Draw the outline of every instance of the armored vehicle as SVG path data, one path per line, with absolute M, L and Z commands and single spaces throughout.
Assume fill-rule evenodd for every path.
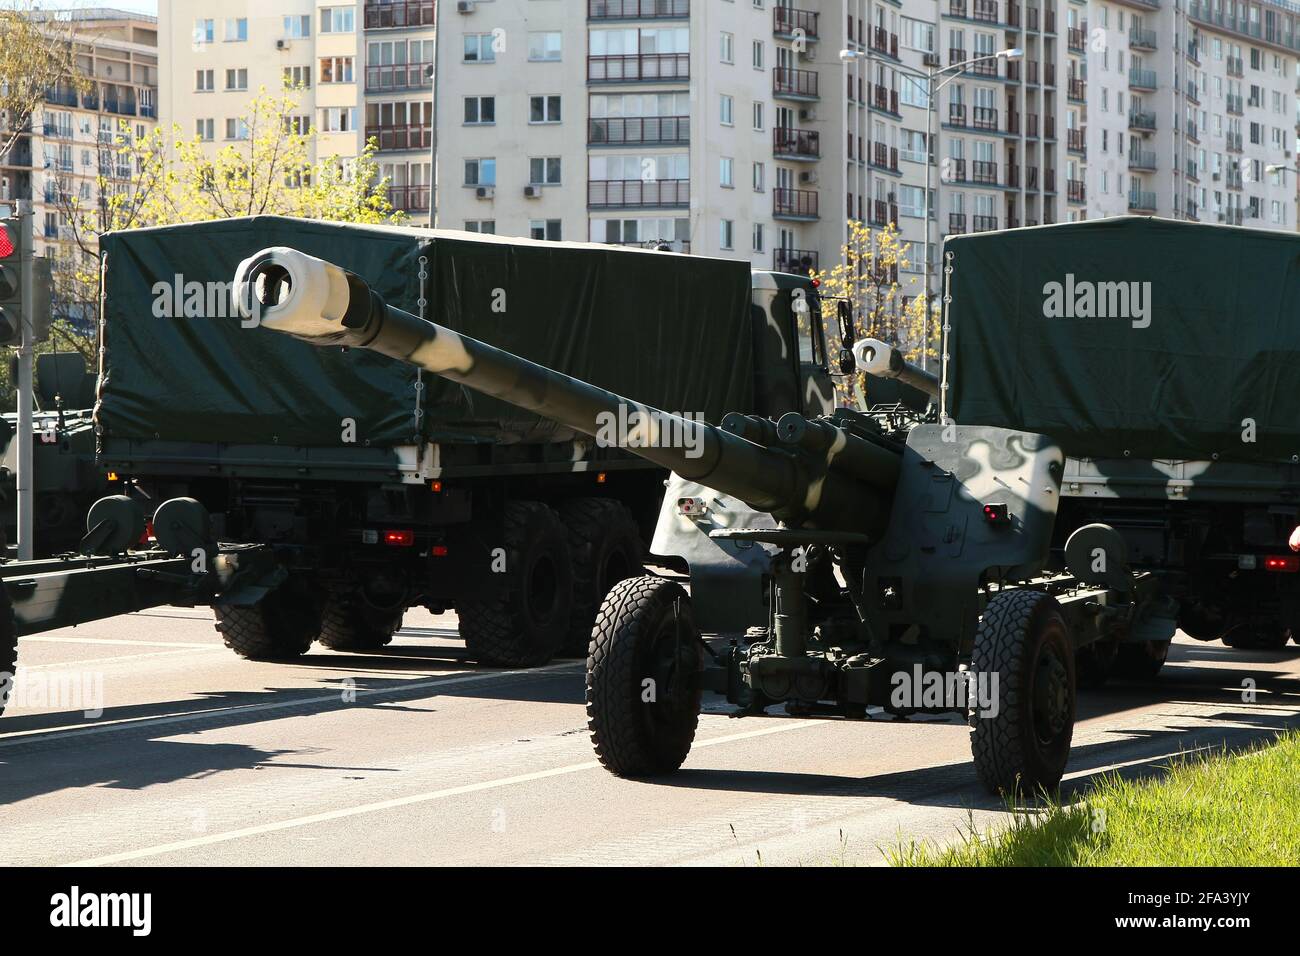
M 208 510 L 217 539 L 272 547 L 289 580 L 254 606 L 217 605 L 217 626 L 229 647 L 250 658 L 293 658 L 318 642 L 335 649 L 371 649 L 388 643 L 406 607 L 455 608 L 469 652 L 479 661 L 508 666 L 536 666 L 558 653 L 584 653 L 600 600 L 614 581 L 640 573 L 668 470 L 545 414 L 512 406 L 364 349 L 321 350 L 261 328 L 231 311 L 231 279 L 240 261 L 267 245 L 289 245 L 336 262 L 367 281 L 392 304 L 463 332 L 502 342 L 524 357 L 714 424 L 729 410 L 762 415 L 830 411 L 832 395 L 816 291 L 807 278 L 751 271 L 747 263 L 601 245 L 543 242 L 455 232 L 354 226 L 260 217 L 126 232 L 104 237 L 102 356 L 96 422 L 100 468 L 120 476 L 117 488 L 147 504 L 190 496 Z M 607 423 L 612 432 L 628 429 L 627 417 Z
M 1053 438 L 1014 428 L 933 423 L 891 434 L 876 418 L 841 408 L 829 414 L 727 415 L 720 426 L 675 415 L 559 372 L 393 306 L 359 276 L 296 248 L 266 248 L 241 263 L 234 285 L 239 311 L 262 327 L 328 350 L 343 348 L 372 351 L 594 436 L 604 421 L 637 411 L 639 426 L 621 439 L 620 446 L 673 472 L 650 550 L 689 570 L 689 581 L 642 573 L 617 582 L 600 605 L 587 652 L 587 713 L 600 763 L 618 775 L 648 775 L 674 771 L 688 756 L 705 688 L 724 694 L 740 715 L 763 715 L 778 706 L 795 715 L 863 719 L 873 707 L 895 714 L 969 712 L 976 769 L 987 787 L 1004 791 L 1055 786 L 1065 769 L 1075 716 L 1075 651 L 1099 640 L 1138 640 L 1164 609 L 1148 575 L 1128 571 L 1109 527 L 1078 528 L 1066 546 L 1064 571 L 1048 567 L 1065 455 Z M 942 384 L 914 369 L 906 379 L 937 394 Z M 878 358 L 871 343 L 858 343 L 857 362 L 869 368 Z

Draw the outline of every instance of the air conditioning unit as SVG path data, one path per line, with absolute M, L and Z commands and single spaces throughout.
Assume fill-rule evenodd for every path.
M 818 173 L 815 171 L 804 171 L 800 173 L 800 181 L 801 183 L 810 185 L 818 183 Z
M 276 40 L 276 49 L 280 51 L 285 51 L 291 48 L 291 41 L 287 39 L 282 38 Z
M 925 53 L 923 56 L 923 64 L 932 67 L 936 67 L 940 65 L 940 59 L 937 53 Z
M 1212 174 L 1212 181 L 1220 181 L 1221 174 L 1217 172 Z
M 805 107 L 799 109 L 799 119 L 802 121 L 814 121 L 817 119 L 817 115 L 815 107 Z
M 524 197 L 530 199 L 536 199 L 541 198 L 543 190 L 542 185 L 532 184 L 524 186 Z
M 457 5 L 457 13 L 463 15 L 473 14 L 475 8 L 475 3 L 471 0 L 458 0 Z
M 478 186 L 475 190 L 476 199 L 493 199 L 495 194 L 495 189 L 491 186 Z

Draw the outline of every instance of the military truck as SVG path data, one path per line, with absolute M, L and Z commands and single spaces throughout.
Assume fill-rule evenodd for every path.
M 1287 544 L 1300 519 L 1300 303 L 1295 284 L 1300 238 L 1290 233 L 1132 217 L 1116 218 L 950 238 L 943 249 L 948 342 L 943 385 L 946 415 L 959 423 L 1021 428 L 1050 434 L 1066 454 L 1054 543 L 1059 554 L 1072 530 L 1102 522 L 1118 533 L 1127 565 L 1158 575 L 1161 590 L 1177 603 L 1177 627 L 1198 640 L 1280 649 L 1290 636 L 1300 644 L 1300 557 Z M 1138 643 L 1099 642 L 1080 660 L 1083 674 L 1094 681 L 1109 674 L 1152 677 L 1166 658 L 1168 639 Z
M 335 649 L 373 649 L 388 643 L 408 606 L 456 610 L 468 649 L 481 662 L 512 666 L 540 665 L 557 653 L 584 654 L 600 600 L 616 580 L 639 574 L 668 473 L 599 435 L 595 440 L 544 414 L 528 413 L 363 349 L 318 349 L 261 328 L 232 311 L 230 282 L 240 261 L 268 245 L 288 245 L 342 264 L 395 305 L 460 331 L 499 341 L 536 362 L 623 391 L 639 401 L 714 423 L 731 411 L 777 417 L 786 411 L 827 412 L 833 402 L 818 295 L 808 278 L 750 271 L 748 263 L 600 245 L 544 242 L 444 231 L 353 226 L 259 217 L 126 232 L 104 237 L 102 351 L 95 419 L 100 467 L 119 476 L 118 489 L 153 508 L 170 498 L 193 497 L 210 515 L 217 540 L 270 546 L 289 579 L 254 605 L 217 604 L 217 627 L 229 647 L 249 658 L 293 658 L 316 642 Z M 608 422 L 610 434 L 637 428 L 626 417 Z
M 623 446 L 672 472 L 651 549 L 688 567 L 689 590 L 670 574 L 640 574 L 615 583 L 600 606 L 588 649 L 586 701 L 593 746 L 602 765 L 622 776 L 675 772 L 691 749 L 704 689 L 715 690 L 736 706 L 734 716 L 760 716 L 781 705 L 789 715 L 863 720 L 873 706 L 901 716 L 919 713 L 968 713 L 976 771 L 989 789 L 1011 792 L 1053 787 L 1064 773 L 1075 719 L 1075 654 L 1095 641 L 1147 641 L 1167 609 L 1150 573 L 1128 571 L 1111 529 L 1100 525 L 1078 528 L 1068 537 L 1062 570 L 1053 568 L 1051 547 L 1065 455 L 1050 437 L 1013 428 L 934 422 L 891 433 L 877 417 L 845 408 L 817 416 L 728 414 L 719 426 L 654 409 L 390 305 L 360 277 L 299 249 L 268 248 L 241 262 L 234 286 L 239 311 L 263 327 L 326 350 L 344 347 L 369 350 L 591 435 L 630 406 L 648 412 L 656 440 Z M 915 369 L 908 382 L 940 395 L 943 383 Z M 869 368 L 873 355 L 855 345 L 855 362 Z

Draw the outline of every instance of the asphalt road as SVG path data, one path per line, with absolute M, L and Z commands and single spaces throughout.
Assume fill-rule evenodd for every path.
M 1006 812 L 975 782 L 965 726 L 954 719 L 815 721 L 780 718 L 729 719 L 725 702 L 708 699 L 694 749 L 680 773 L 656 782 L 618 780 L 595 765 L 584 725 L 581 663 L 568 661 L 527 672 L 496 671 L 470 664 L 454 635 L 455 619 L 412 613 L 390 649 L 364 655 L 316 651 L 294 664 L 241 661 L 221 645 L 206 610 L 165 609 L 21 640 L 20 691 L 0 725 L 0 850 L 7 864 L 714 864 L 882 862 L 881 850 L 907 838 L 951 839 L 972 813 L 980 825 Z M 1160 678 L 1148 684 L 1119 684 L 1083 695 L 1066 787 L 1072 793 L 1099 772 L 1154 773 L 1170 755 L 1203 747 L 1242 747 L 1300 722 L 1300 648 L 1251 653 L 1180 638 Z M 1243 681 L 1254 681 L 1256 699 L 1243 701 Z

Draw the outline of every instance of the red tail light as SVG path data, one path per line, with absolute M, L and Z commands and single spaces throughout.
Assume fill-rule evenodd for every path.
M 1300 571 L 1300 556 L 1266 556 L 1264 562 L 1264 570 L 1293 573 Z
M 398 529 L 394 530 L 388 530 L 383 533 L 383 540 L 385 545 L 407 547 L 414 545 L 414 531 L 411 529 Z

